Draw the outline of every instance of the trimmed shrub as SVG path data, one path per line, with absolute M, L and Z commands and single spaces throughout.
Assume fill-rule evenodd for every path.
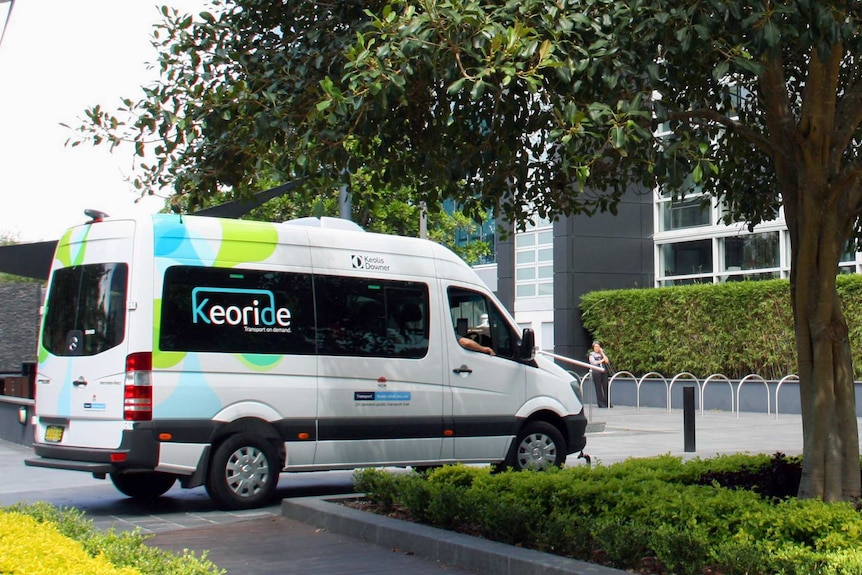
M 805 574 L 826 573 L 837 575 L 862 574 L 862 514 L 853 504 L 800 500 L 763 489 L 763 485 L 779 485 L 799 461 L 777 453 L 772 456 L 739 454 L 686 461 L 670 456 L 630 460 L 609 466 L 578 467 L 542 472 L 507 472 L 495 474 L 487 467 L 448 466 L 427 474 L 398 474 L 398 481 L 379 481 L 377 469 L 357 471 L 357 488 L 369 483 L 378 490 L 367 497 L 394 503 L 414 518 L 438 527 L 453 529 L 494 540 L 643 573 L 673 573 L 678 575 L 772 573 Z M 380 494 L 381 485 L 394 491 Z
M 665 374 L 690 372 L 700 379 L 717 372 L 736 380 L 754 372 L 768 379 L 777 379 L 797 372 L 796 355 L 789 284 L 788 280 L 767 280 L 658 288 L 599 291 L 585 294 L 580 302 L 583 324 L 592 335 L 603 342 L 617 369 L 639 374 L 655 371 Z M 856 379 L 862 379 L 862 276 L 854 275 L 838 276 L 838 289 L 848 326 Z

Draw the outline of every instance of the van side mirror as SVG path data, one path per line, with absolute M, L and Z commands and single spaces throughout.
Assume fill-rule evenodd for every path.
M 535 356 L 535 334 L 533 329 L 529 328 L 524 328 L 522 335 L 521 343 L 519 351 L 519 359 L 522 361 L 532 361 Z

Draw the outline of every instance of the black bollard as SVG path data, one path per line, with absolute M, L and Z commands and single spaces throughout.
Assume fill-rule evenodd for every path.
M 683 406 L 684 446 L 684 452 L 695 452 L 695 415 L 694 386 L 683 387 Z

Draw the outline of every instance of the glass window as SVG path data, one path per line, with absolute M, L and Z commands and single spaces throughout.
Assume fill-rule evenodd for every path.
M 700 197 L 690 199 L 686 199 L 674 201 L 664 201 L 659 203 L 660 214 L 661 214 L 660 220 L 663 231 L 668 231 L 700 226 L 710 225 L 711 213 L 708 200 L 707 200 L 704 208 L 704 199 Z
M 532 250 L 522 251 L 517 252 L 516 257 L 516 264 L 524 264 L 531 263 L 535 262 L 536 252 Z
M 531 297 L 551 295 L 553 290 L 545 286 L 536 285 L 537 280 L 547 280 L 553 278 L 553 236 L 553 229 L 546 229 L 533 234 L 538 240 L 538 244 L 534 247 L 521 248 L 516 251 L 516 297 Z M 537 261 L 543 265 L 536 266 Z
M 491 347 L 497 356 L 509 358 L 514 358 L 520 342 L 518 337 L 501 311 L 487 298 L 483 294 L 459 288 L 450 287 L 448 291 L 450 309 L 455 337 L 467 337 L 476 341 L 484 346 Z
M 168 268 L 165 274 L 159 334 L 159 346 L 162 351 L 185 351 L 272 354 L 311 354 L 315 353 L 314 304 L 311 275 L 307 274 L 291 274 L 230 268 L 214 268 L 182 266 Z
M 553 283 L 540 283 L 537 287 L 539 296 L 553 296 Z
M 768 233 L 747 235 L 723 238 L 724 256 L 724 270 L 729 271 L 749 270 L 779 267 L 780 255 L 779 232 L 770 232 Z
M 376 357 L 421 358 L 427 354 L 429 337 L 428 290 L 425 283 L 329 276 L 315 276 L 315 292 L 318 303 L 318 337 L 319 353 L 324 355 Z
M 665 244 L 661 246 L 661 260 L 664 266 L 664 275 L 671 276 L 703 274 L 711 274 L 713 269 L 712 252 L 712 242 L 708 239 Z
M 121 263 L 91 264 L 60 269 L 54 272 L 50 292 L 46 300 L 44 329 L 42 345 L 51 353 L 58 356 L 96 355 L 119 345 L 125 337 L 128 266 L 122 262 Z
M 673 286 L 692 285 L 699 284 L 712 283 L 712 279 L 708 277 L 694 277 L 696 278 L 674 279 L 668 279 L 660 281 L 660 285 L 665 287 L 669 286 Z
M 516 272 L 516 276 L 518 281 L 532 280 L 536 278 L 536 271 L 534 267 L 524 267 L 522 268 L 518 268 Z
M 516 290 L 516 297 L 532 297 L 536 296 L 536 285 L 532 283 L 528 284 L 521 284 L 517 285 Z
M 166 271 L 161 318 L 160 349 L 167 351 L 188 351 L 271 354 L 316 354 L 344 356 L 420 358 L 427 354 L 429 326 L 427 285 L 422 283 L 375 280 L 330 276 L 263 271 L 177 266 Z M 315 310 L 315 297 L 320 304 Z
M 840 262 L 851 262 L 855 263 L 856 259 L 856 240 L 854 239 L 847 242 L 844 253 L 840 257 Z
M 535 233 L 522 233 L 516 235 L 515 240 L 516 248 L 531 247 L 535 245 L 536 235 Z

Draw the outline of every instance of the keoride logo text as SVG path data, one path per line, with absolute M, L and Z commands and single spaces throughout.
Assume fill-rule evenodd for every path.
M 276 307 L 274 294 L 270 290 L 205 287 L 199 287 L 192 290 L 192 320 L 194 324 L 203 323 L 216 326 L 242 326 L 246 332 L 290 332 L 291 322 L 291 312 L 289 308 Z

